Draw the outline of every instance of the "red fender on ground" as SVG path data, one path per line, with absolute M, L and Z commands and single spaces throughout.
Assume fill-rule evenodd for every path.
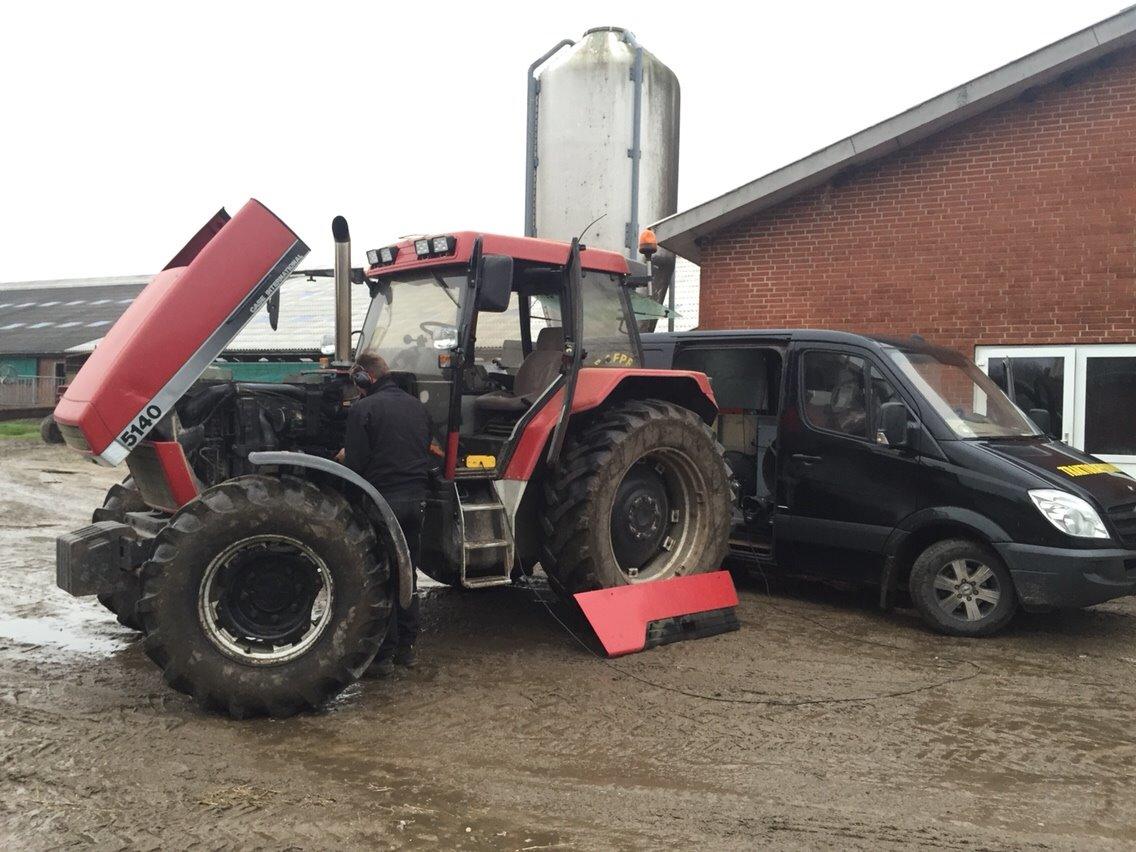
M 737 594 L 729 572 L 721 570 L 708 573 L 690 575 L 581 593 L 573 595 L 609 657 L 620 656 L 671 642 L 704 637 L 739 629 L 736 612 Z

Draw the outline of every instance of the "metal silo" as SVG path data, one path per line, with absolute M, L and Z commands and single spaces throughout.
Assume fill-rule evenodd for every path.
M 636 259 L 639 230 L 677 211 L 680 91 L 676 74 L 638 44 L 631 32 L 614 26 L 589 29 L 579 42 L 562 41 L 529 67 L 525 234 L 567 241 L 580 235 L 586 244 L 621 252 Z M 656 258 L 656 295 L 669 285 L 674 257 L 662 250 Z

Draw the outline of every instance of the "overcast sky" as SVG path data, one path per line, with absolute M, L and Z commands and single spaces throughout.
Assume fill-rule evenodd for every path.
M 529 62 L 563 37 L 578 39 L 591 26 L 623 25 L 677 74 L 682 88 L 680 209 L 692 206 L 1121 10 L 1124 0 L 954 0 L 950 2 L 639 2 L 499 3 L 193 2 L 7 3 L 0 66 L 0 140 L 0 281 L 156 272 L 218 207 L 236 208 L 255 195 L 291 225 L 313 249 L 307 264 L 330 264 L 330 218 L 347 215 L 359 253 L 401 235 L 459 229 L 522 232 L 525 74 Z

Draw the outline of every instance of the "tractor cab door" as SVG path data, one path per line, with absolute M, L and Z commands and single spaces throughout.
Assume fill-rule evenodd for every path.
M 563 304 L 564 334 L 563 369 L 565 376 L 563 400 L 559 417 L 551 438 L 547 458 L 548 466 L 554 466 L 558 461 L 563 444 L 572 407 L 576 384 L 583 356 L 583 343 L 582 339 L 583 317 L 581 290 L 582 275 L 579 242 L 578 238 L 572 241 L 564 275 Z

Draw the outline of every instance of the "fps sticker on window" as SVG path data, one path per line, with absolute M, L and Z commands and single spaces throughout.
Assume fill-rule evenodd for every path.
M 120 434 L 118 441 L 128 448 L 133 448 L 150 430 L 160 419 L 162 415 L 161 407 L 152 403 L 145 408 L 134 420 L 132 424 Z

